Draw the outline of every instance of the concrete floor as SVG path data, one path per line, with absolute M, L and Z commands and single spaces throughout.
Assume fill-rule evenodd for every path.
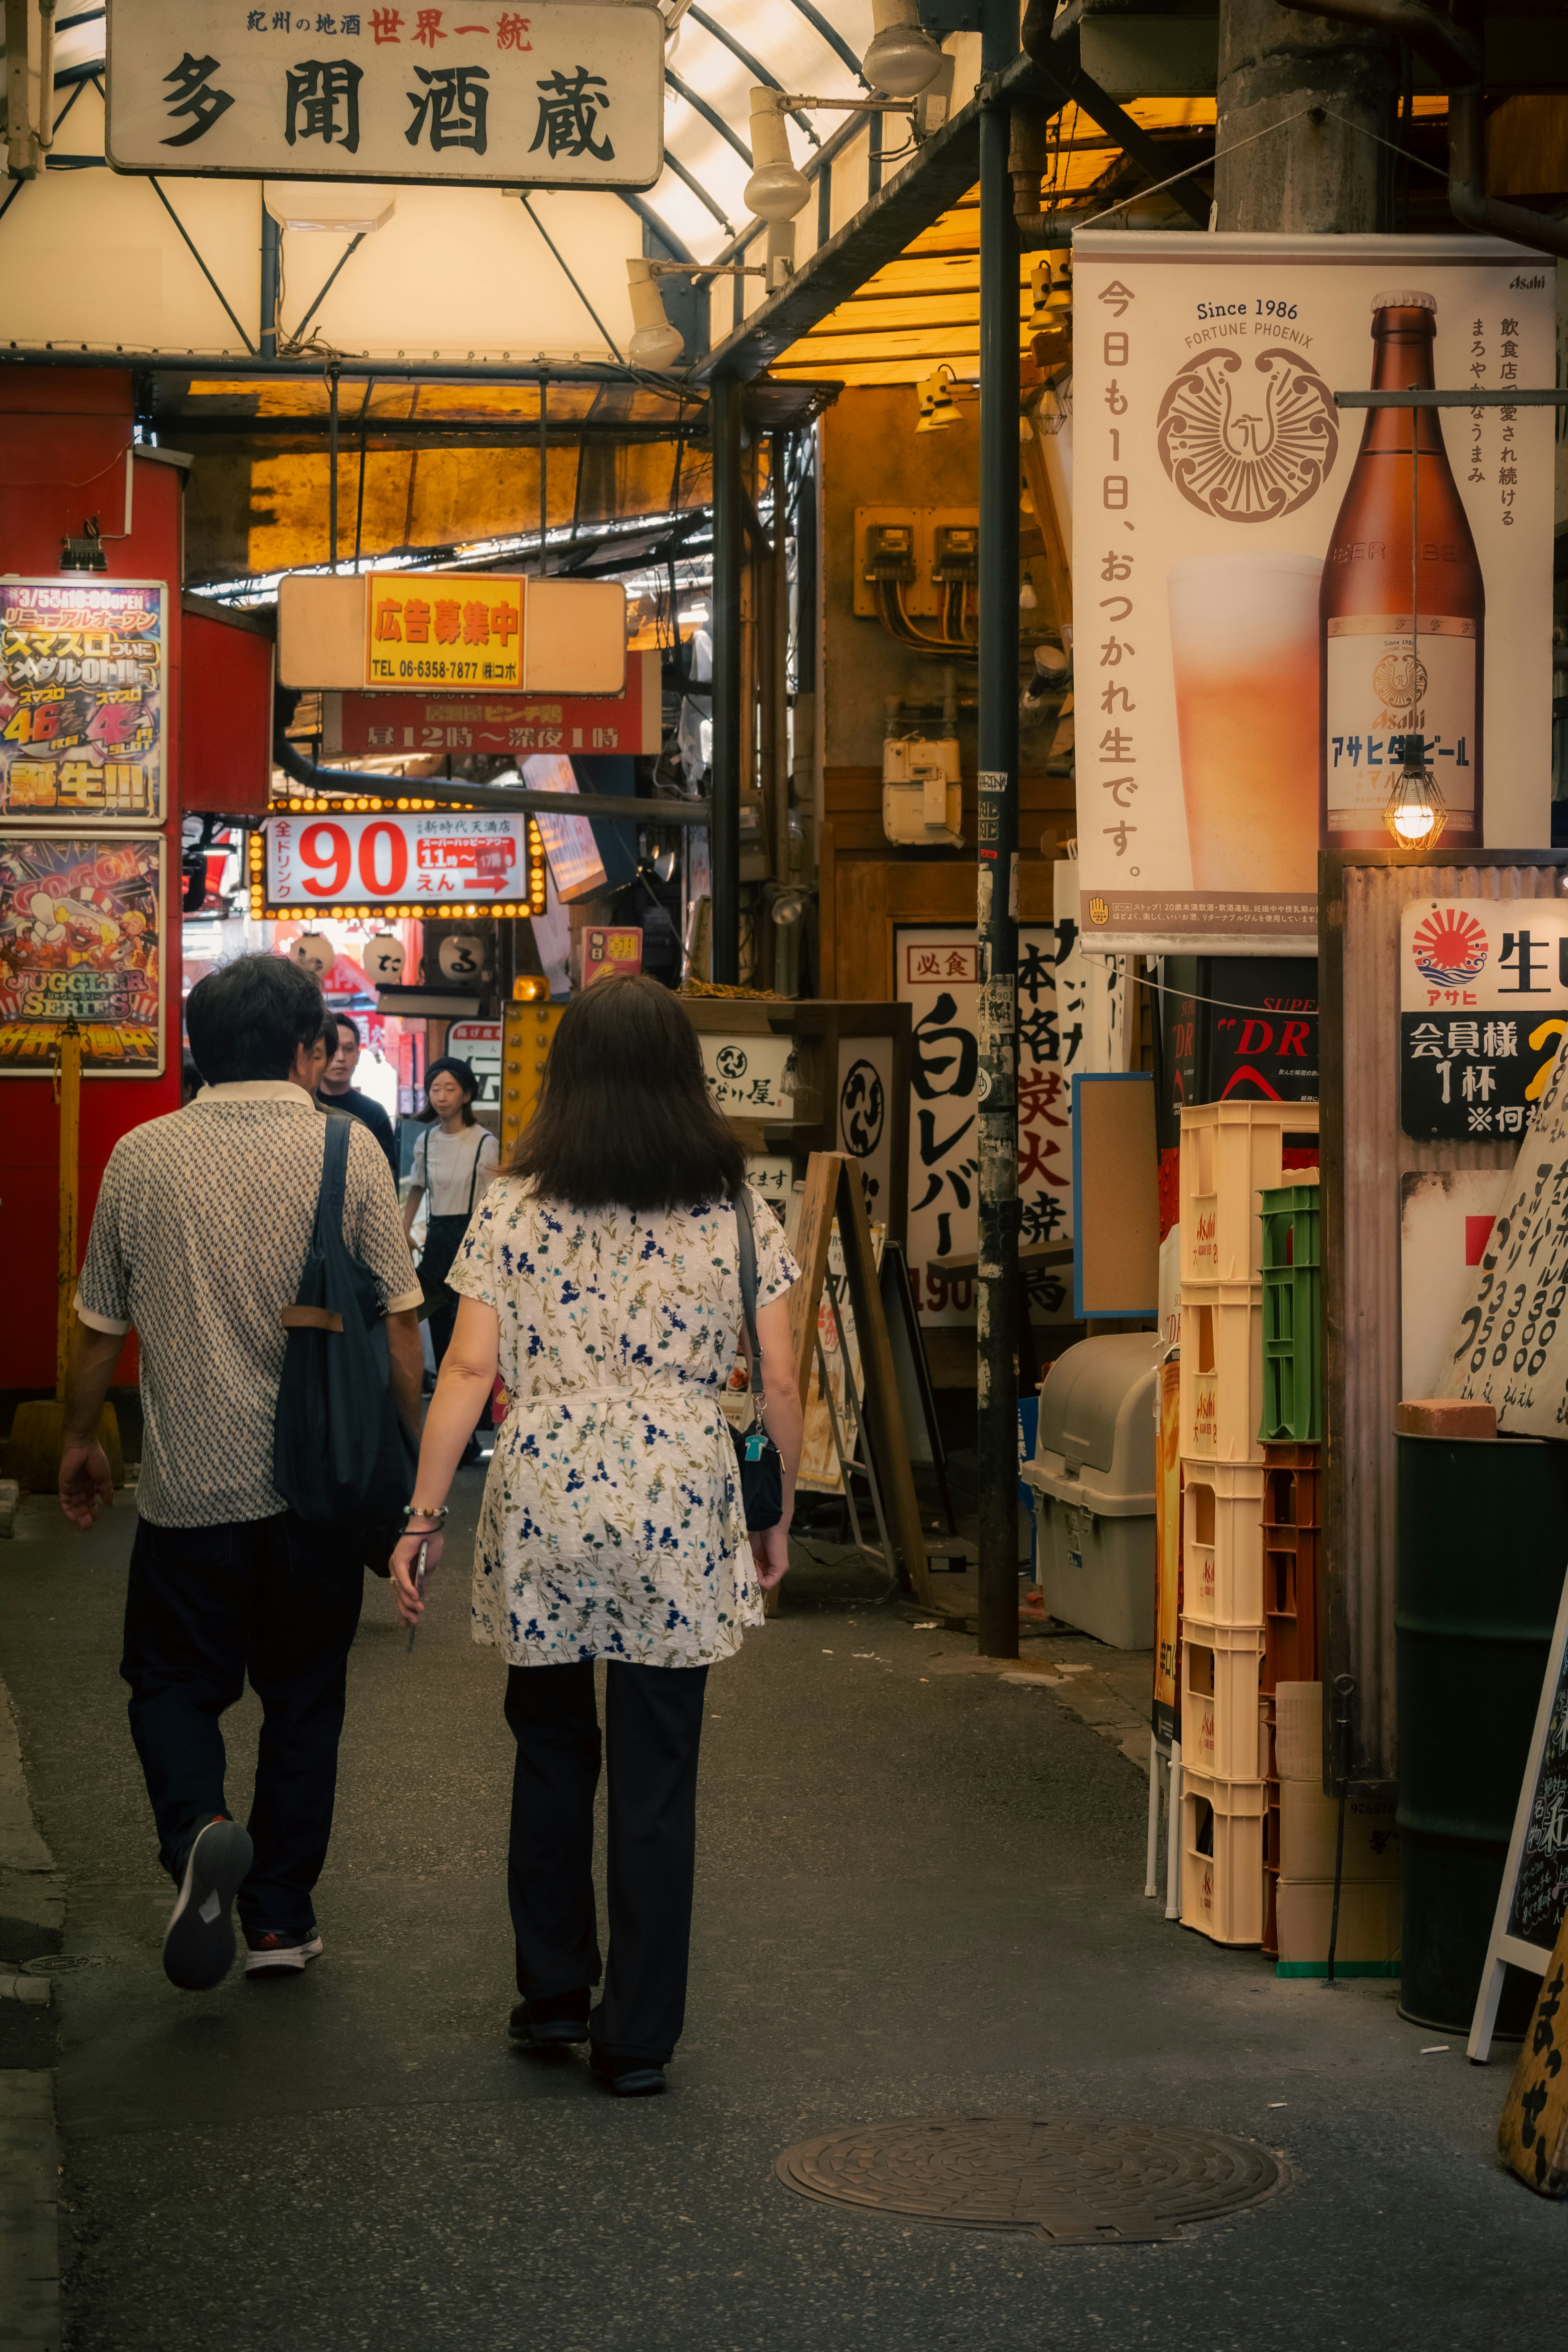
M 499 1662 L 469 1643 L 464 1572 L 449 1571 L 412 1657 L 377 1584 L 353 1657 L 335 1846 L 318 1899 L 327 1954 L 303 1979 L 177 1995 L 157 1966 L 167 1905 L 116 1678 L 118 1627 L 133 1517 L 128 1497 L 90 1537 L 73 1537 L 44 1500 L 24 1505 L 16 1541 L 0 1547 L 0 1671 L 10 1686 L 41 1828 L 68 1881 L 67 1949 L 92 1964 L 59 1980 L 68 2352 L 268 2352 L 300 2341 L 331 2352 L 910 2352 L 977 2347 L 1489 2347 L 1506 2335 L 1562 2340 L 1568 2212 L 1535 2200 L 1499 2168 L 1492 2146 L 1510 2059 L 1479 2071 L 1396 2017 L 1394 1985 L 1279 1982 L 1257 1955 L 1218 1952 L 1142 1897 L 1146 1780 L 1116 1743 L 1069 1710 L 1064 1690 L 969 1670 L 973 1643 L 914 1629 L 899 1612 L 801 1587 L 779 1619 L 710 1679 L 689 2028 L 664 2101 L 612 2103 L 576 2063 L 521 2060 L 504 2040 L 512 1988 L 502 1873 L 510 1758 Z M 989 2113 L 1184 2121 L 1258 2137 L 1287 2156 L 1293 2185 L 1265 2206 L 1157 2248 L 1055 2250 L 1026 2234 L 922 2226 L 805 2202 L 774 2180 L 776 2153 L 799 2138 L 871 2119 Z M 243 1812 L 257 1718 L 248 1699 L 232 1717 L 230 1802 Z M 479 1480 L 464 1473 L 451 1553 L 463 1558 Z

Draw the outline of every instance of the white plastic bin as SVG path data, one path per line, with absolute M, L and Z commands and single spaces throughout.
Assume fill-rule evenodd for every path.
M 1070 1349 L 1051 1367 L 1042 1386 L 1035 1457 L 1022 1474 L 1034 1496 L 1038 1537 L 1039 1580 L 1048 1613 L 1114 1647 L 1143 1651 L 1153 1644 L 1155 1600 L 1155 1403 L 1159 1341 L 1153 1333 L 1097 1336 Z

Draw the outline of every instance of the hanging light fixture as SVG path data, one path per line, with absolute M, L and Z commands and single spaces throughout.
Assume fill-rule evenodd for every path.
M 750 125 L 753 171 L 745 186 L 742 200 L 755 217 L 770 223 L 790 221 L 804 209 L 810 196 L 809 184 L 791 161 L 784 92 L 754 86 L 750 92 Z
M 1435 845 L 1446 826 L 1447 813 L 1443 795 L 1426 760 L 1425 735 L 1409 731 L 1403 737 L 1401 771 L 1384 808 L 1384 822 L 1397 847 L 1423 850 Z M 1420 715 L 1427 679 L 1419 658 L 1419 625 L 1420 620 L 1418 498 L 1419 468 L 1419 413 L 1410 410 L 1412 476 L 1411 493 L 1411 644 L 1408 690 L 1413 713 Z
M 661 372 L 674 367 L 684 355 L 684 339 L 667 316 L 651 263 L 646 257 L 634 257 L 627 259 L 629 296 L 635 331 L 627 348 L 628 358 L 637 365 Z
M 957 381 L 954 372 L 948 363 L 942 362 L 931 376 L 921 381 L 917 386 L 920 412 L 919 421 L 915 429 L 918 434 L 938 430 L 961 422 L 959 411 L 947 386 Z
M 1445 829 L 1448 813 L 1442 793 L 1426 758 L 1425 737 L 1420 734 L 1408 734 L 1405 737 L 1402 768 L 1384 810 L 1384 821 L 1396 845 L 1405 848 L 1425 848 L 1434 845 Z
M 864 77 L 870 89 L 898 97 L 912 97 L 926 89 L 942 69 L 942 49 L 921 25 L 916 0 L 871 0 L 875 34 L 863 58 Z

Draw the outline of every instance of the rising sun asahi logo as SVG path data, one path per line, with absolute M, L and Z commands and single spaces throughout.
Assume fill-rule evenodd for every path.
M 1312 368 L 1289 351 L 1272 347 L 1251 359 L 1235 348 L 1220 347 L 1192 362 L 1170 385 L 1161 404 L 1156 431 L 1160 457 L 1173 483 L 1189 502 L 1221 520 L 1247 523 L 1274 521 L 1297 510 L 1317 494 L 1333 467 L 1338 445 L 1337 418 L 1331 390 Z

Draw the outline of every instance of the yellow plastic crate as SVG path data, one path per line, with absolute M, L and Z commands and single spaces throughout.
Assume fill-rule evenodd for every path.
M 1285 1136 L 1317 1135 L 1320 1107 L 1315 1103 L 1223 1102 L 1183 1110 L 1179 1170 L 1182 1283 L 1258 1282 L 1262 1270 L 1262 1233 L 1258 1192 L 1285 1180 L 1282 1156 Z

